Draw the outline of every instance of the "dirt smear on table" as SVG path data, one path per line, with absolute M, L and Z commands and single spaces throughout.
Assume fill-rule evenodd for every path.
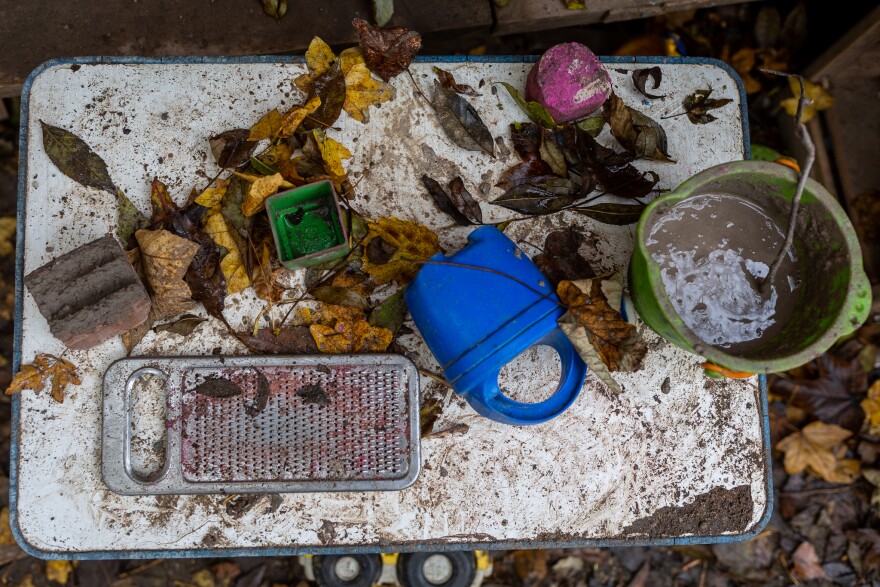
M 661 508 L 649 516 L 641 518 L 624 528 L 621 536 L 630 537 L 641 535 L 653 537 L 668 537 L 692 534 L 703 536 L 719 535 L 733 530 L 744 531 L 752 520 L 754 509 L 750 486 L 741 485 L 730 489 L 716 487 L 705 493 L 699 495 L 691 502 L 682 506 L 669 506 Z

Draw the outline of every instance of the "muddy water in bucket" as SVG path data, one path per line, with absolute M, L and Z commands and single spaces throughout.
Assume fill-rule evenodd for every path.
M 711 193 L 685 199 L 660 213 L 645 240 L 650 255 L 660 267 L 663 284 L 675 310 L 694 334 L 707 343 L 734 353 L 747 351 L 765 337 L 772 338 L 790 318 L 797 304 L 801 280 L 794 252 L 790 252 L 781 264 L 773 285 L 765 294 L 759 288 L 784 241 L 784 230 L 757 204 L 735 195 Z
M 863 269 L 859 245 L 850 222 L 834 196 L 813 180 L 808 179 L 794 227 L 793 252 L 781 267 L 765 300 L 758 292 L 758 285 L 782 244 L 798 179 L 797 172 L 778 164 L 758 161 L 733 161 L 704 170 L 647 206 L 636 228 L 634 253 L 628 271 L 630 291 L 637 313 L 650 328 L 675 345 L 713 363 L 735 371 L 767 373 L 789 370 L 822 354 L 840 338 L 853 332 L 867 318 L 871 305 L 871 288 Z M 700 279 L 703 287 L 692 285 Z

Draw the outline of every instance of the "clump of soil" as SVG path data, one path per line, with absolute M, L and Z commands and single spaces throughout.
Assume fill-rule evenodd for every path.
M 669 506 L 661 508 L 651 515 L 637 520 L 625 528 L 622 533 L 624 536 L 643 535 L 654 537 L 679 536 L 683 534 L 694 534 L 704 536 L 718 535 L 734 530 L 745 531 L 753 516 L 754 505 L 751 494 L 751 488 L 746 484 L 729 489 L 718 487 L 696 497 L 693 502 L 679 507 Z

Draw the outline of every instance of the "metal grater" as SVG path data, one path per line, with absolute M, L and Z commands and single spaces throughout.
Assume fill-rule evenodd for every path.
M 124 495 L 399 490 L 413 484 L 419 472 L 419 375 L 413 363 L 401 355 L 335 355 L 282 357 L 183 357 L 122 359 L 110 365 L 104 377 L 102 468 L 104 481 L 111 490 Z M 139 378 L 152 375 L 164 381 L 165 399 L 164 466 L 152 474 L 137 470 L 132 460 L 134 388 Z

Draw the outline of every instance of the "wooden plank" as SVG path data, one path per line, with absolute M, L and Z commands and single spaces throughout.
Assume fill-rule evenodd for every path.
M 841 77 L 855 75 L 866 76 L 866 69 L 871 71 L 868 75 L 879 75 L 877 59 L 878 43 L 880 43 L 880 6 L 877 6 L 825 52 L 805 70 L 805 76 L 811 79 L 823 77 Z
M 669 0 L 665 2 L 661 0 L 589 0 L 584 10 L 567 10 L 564 0 L 530 0 L 511 2 L 508 6 L 496 10 L 497 23 L 495 33 L 501 35 L 591 24 L 651 17 L 663 13 L 695 8 L 703 8 L 741 2 L 744 0 Z
M 873 283 L 880 281 L 880 245 L 876 237 L 875 202 L 880 192 L 880 166 L 876 165 L 877 154 L 880 149 L 880 109 L 876 108 L 877 97 L 880 93 L 880 5 L 862 19 L 808 68 L 804 74 L 812 79 L 826 83 L 835 99 L 834 106 L 821 114 L 830 138 L 830 148 L 841 198 L 851 217 L 862 244 L 865 267 Z M 822 169 L 823 184 L 830 186 L 830 179 L 825 179 L 826 173 Z M 823 153 L 821 148 L 816 160 L 821 164 Z
M 241 55 L 301 53 L 315 34 L 333 45 L 355 43 L 356 35 L 350 24 L 353 17 L 370 18 L 370 2 L 366 0 L 339 0 L 331 4 L 309 0 L 289 0 L 287 14 L 278 22 L 263 12 L 261 4 L 255 0 L 216 0 L 210 3 L 163 0 L 140 0 L 136 2 L 93 2 L 89 0 L 32 0 L 25 2 L 0 2 L 0 39 L 4 39 L 4 49 L 0 54 L 0 96 L 18 95 L 22 83 L 33 68 L 50 58 L 91 55 L 177 56 L 182 55 Z M 487 0 L 457 0 L 446 2 L 441 6 L 413 1 L 397 0 L 391 25 L 401 25 L 425 34 L 449 31 L 490 30 L 492 14 Z

